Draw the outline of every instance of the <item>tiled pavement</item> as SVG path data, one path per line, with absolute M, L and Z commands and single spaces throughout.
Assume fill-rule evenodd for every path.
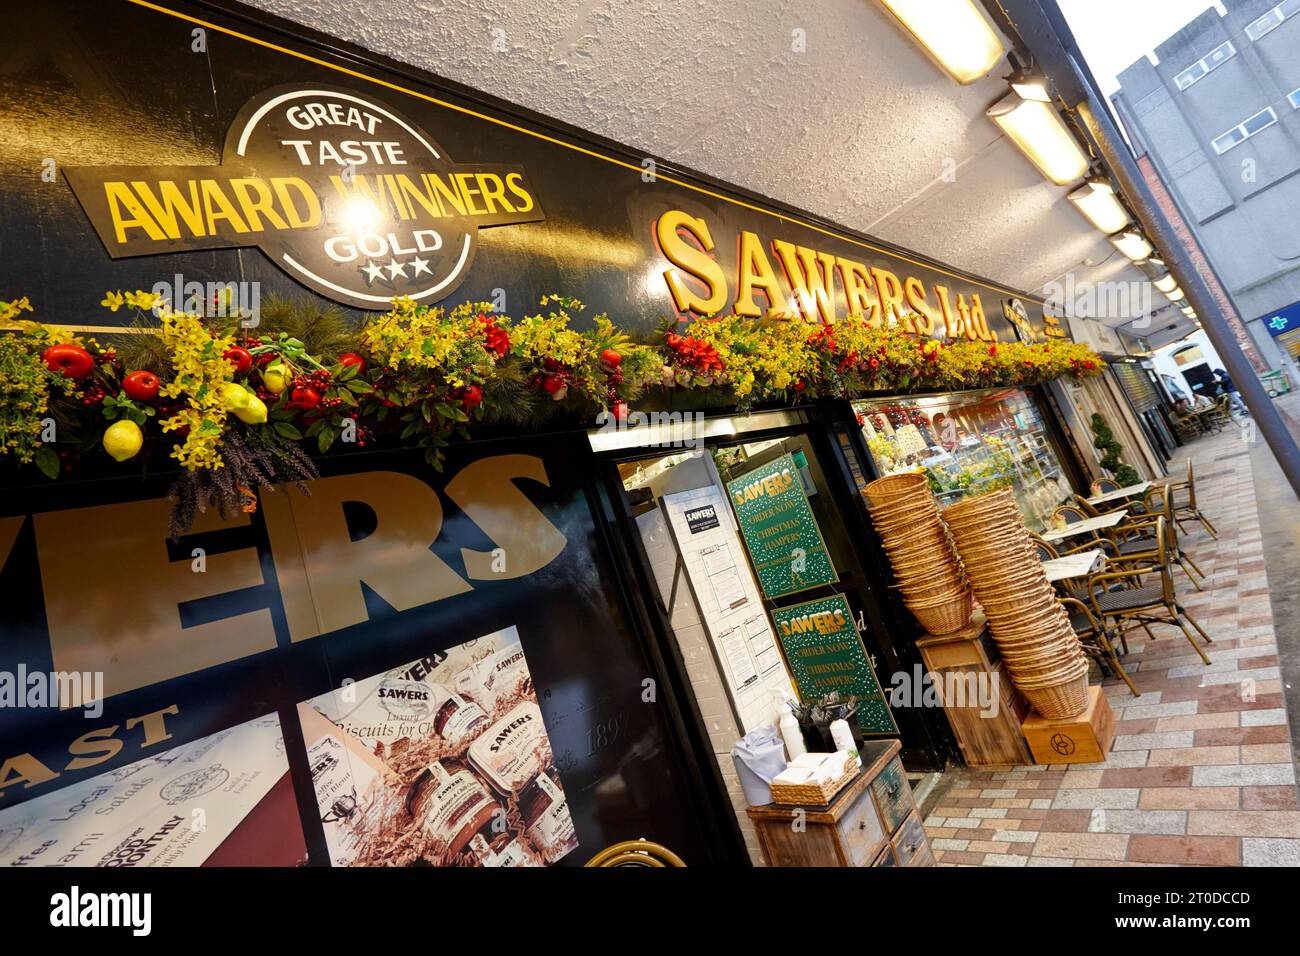
M 1182 603 L 1214 639 L 1206 648 L 1212 664 L 1204 665 L 1178 629 L 1153 624 L 1154 642 L 1139 630 L 1130 634 L 1126 667 L 1142 695 L 1137 699 L 1114 677 L 1103 684 L 1117 721 L 1115 742 L 1106 762 L 1066 767 L 965 768 L 946 774 L 937 804 L 927 812 L 926 827 L 940 865 L 1029 866 L 1199 865 L 1300 865 L 1300 814 L 1248 448 L 1231 428 L 1178 449 L 1194 461 L 1199 503 L 1220 534 L 1217 542 L 1196 525 L 1181 538 L 1184 548 L 1209 577 L 1205 592 L 1197 592 L 1177 570 L 1174 577 Z M 1171 477 L 1182 477 L 1183 457 L 1170 462 Z

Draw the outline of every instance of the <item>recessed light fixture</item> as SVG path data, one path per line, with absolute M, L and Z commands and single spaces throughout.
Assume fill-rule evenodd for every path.
M 1047 178 L 1058 185 L 1065 185 L 1082 177 L 1088 170 L 1087 157 L 1054 108 L 1048 103 L 1024 98 L 1012 90 L 987 111 L 987 115 L 997 124 Z
M 1168 273 L 1152 281 L 1157 290 L 1163 293 L 1169 293 L 1177 287 L 1177 281 L 1171 274 Z
M 1129 230 L 1108 236 L 1109 241 L 1126 257 L 1135 262 L 1149 258 L 1153 250 L 1149 242 L 1139 233 L 1135 231 Z
M 1172 303 L 1177 303 L 1185 298 L 1185 294 L 1179 287 L 1175 286 L 1174 288 L 1168 291 L 1161 290 L 1163 295 Z
M 881 0 L 882 4 L 949 75 L 960 84 L 969 84 L 987 75 L 1006 52 L 1002 41 L 990 26 L 973 0 Z
M 1113 186 L 1105 180 L 1092 180 L 1069 193 L 1067 197 L 1092 224 L 1095 228 L 1108 235 L 1123 229 L 1130 221 L 1127 211 L 1116 197 Z

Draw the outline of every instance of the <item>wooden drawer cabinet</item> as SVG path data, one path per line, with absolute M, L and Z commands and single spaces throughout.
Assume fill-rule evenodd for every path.
M 870 794 L 863 791 L 837 824 L 849 866 L 869 866 L 877 855 L 885 837 L 878 814 Z
M 927 838 L 918 812 L 914 811 L 905 820 L 891 842 L 900 866 L 927 865 L 925 858 L 930 854 Z
M 875 780 L 872 785 L 875 800 L 887 833 L 895 833 L 913 808 L 913 798 L 900 760 L 896 757 L 888 763 L 885 769 Z
M 934 864 L 925 835 L 898 753 L 900 746 L 896 740 L 866 742 L 861 753 L 863 769 L 827 806 L 787 806 L 774 804 L 749 808 L 766 862 L 773 866 L 914 866 Z

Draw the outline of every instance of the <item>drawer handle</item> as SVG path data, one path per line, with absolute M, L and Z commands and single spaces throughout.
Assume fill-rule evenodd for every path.
M 897 781 L 892 785 L 887 787 L 888 794 L 891 798 L 897 796 L 901 786 L 901 781 Z
M 867 826 L 865 820 L 859 821 L 859 830 L 865 830 Z

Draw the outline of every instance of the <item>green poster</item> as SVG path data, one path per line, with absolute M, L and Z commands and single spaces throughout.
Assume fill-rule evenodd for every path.
M 897 734 L 898 730 L 862 644 L 850 607 L 842 594 L 775 610 L 771 613 L 799 695 L 806 702 L 836 691 L 842 697 L 856 696 L 861 702 L 857 715 L 858 725 L 865 734 Z
M 835 582 L 838 578 L 817 525 L 792 456 L 787 454 L 727 483 L 727 489 L 746 545 L 764 591 L 770 599 Z

